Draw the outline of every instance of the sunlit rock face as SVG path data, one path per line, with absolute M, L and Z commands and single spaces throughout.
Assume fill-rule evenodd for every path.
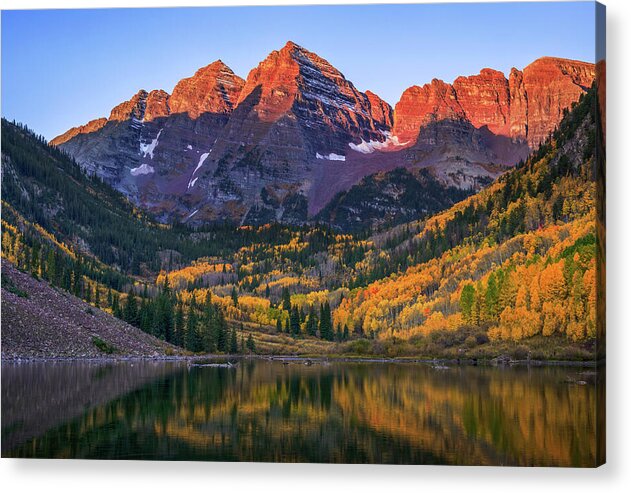
M 532 149 L 540 144 L 561 121 L 564 109 L 569 108 L 591 85 L 595 77 L 595 64 L 556 58 L 544 57 L 533 62 L 522 71 L 513 68 L 508 78 L 501 72 L 486 68 L 477 75 L 466 77 L 458 77 L 452 85 L 436 79 L 423 86 L 413 86 L 406 90 L 395 107 L 393 134 L 399 137 L 399 141 L 414 142 L 425 124 L 446 119 L 465 120 L 476 128 L 487 127 L 493 134 L 508 137 L 514 140 L 525 140 Z
M 137 204 L 164 221 L 175 219 L 196 224 L 220 220 L 251 224 L 275 221 L 298 224 L 312 220 L 338 194 L 347 190 L 374 173 L 389 173 L 398 168 L 426 168 L 442 185 L 472 192 L 481 188 L 543 141 L 556 126 L 565 111 L 591 84 L 595 76 L 593 64 L 553 58 L 538 59 L 522 71 L 513 68 L 508 77 L 493 69 L 484 69 L 477 75 L 457 78 L 451 85 L 439 80 L 406 89 L 394 109 L 372 91 L 360 92 L 340 71 L 323 58 L 290 41 L 281 49 L 271 53 L 243 80 L 220 60 L 198 70 L 192 77 L 181 79 L 170 94 L 162 90 L 142 91 L 115 107 L 109 116 L 69 130 L 51 142 L 72 155 L 82 167 L 113 185 Z M 361 204 L 351 204 L 359 218 L 364 213 Z

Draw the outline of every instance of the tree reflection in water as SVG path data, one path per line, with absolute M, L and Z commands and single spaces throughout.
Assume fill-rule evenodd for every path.
M 95 366 L 84 363 L 65 363 L 51 372 L 50 364 L 2 365 L 3 418 L 10 407 L 10 421 L 3 420 L 2 441 L 3 457 L 21 457 L 308 462 L 554 466 L 593 466 L 596 458 L 596 383 L 594 375 L 577 376 L 579 368 L 496 368 L 458 367 L 439 372 L 425 365 L 396 363 L 341 363 L 305 365 L 256 360 L 243 362 L 235 368 L 189 367 L 180 363 L 114 363 Z M 46 429 L 27 435 L 36 413 L 47 409 L 54 422 L 45 422 Z M 567 384 L 567 377 L 588 381 L 587 385 Z M 64 392 L 63 407 L 59 405 L 58 392 Z M 50 380 L 58 382 L 51 391 Z

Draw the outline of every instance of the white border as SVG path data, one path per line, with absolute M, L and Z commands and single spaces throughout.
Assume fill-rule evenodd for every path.
M 631 439 L 631 374 L 631 326 L 628 322 L 631 275 L 629 265 L 631 237 L 631 161 L 629 157 L 631 71 L 627 56 L 631 45 L 631 3 L 627 0 L 607 0 L 607 8 L 608 158 L 608 390 L 608 464 L 596 470 L 417 466 L 361 466 L 339 465 L 132 462 L 59 460 L 0 460 L 0 483 L 4 491 L 57 493 L 73 491 L 105 492 L 195 492 L 199 491 L 260 493 L 289 491 L 297 493 L 321 492 L 358 492 L 435 491 L 440 493 L 509 491 L 513 493 L 540 491 L 567 491 L 573 493 L 600 491 L 631 491 L 631 455 L 628 450 Z M 1 9 L 173 6 L 175 2 L 166 0 L 0 0 Z M 410 2 L 320 0 L 315 2 L 250 0 L 242 2 L 185 0 L 182 5 L 194 6 L 213 5 L 265 5 L 387 3 L 420 3 Z

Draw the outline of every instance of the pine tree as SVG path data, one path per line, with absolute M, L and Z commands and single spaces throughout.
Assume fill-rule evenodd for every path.
M 56 261 L 54 251 L 50 250 L 47 257 L 46 266 L 46 279 L 52 283 L 54 283 L 57 274 L 56 267 Z
M 238 348 L 237 335 L 236 328 L 233 327 L 231 332 L 230 341 L 230 351 L 228 351 L 232 354 L 237 354 L 238 352 Z M 241 325 L 241 330 L 243 330 L 242 326 Z
M 198 329 L 197 311 L 195 303 L 193 298 L 190 305 L 186 323 L 185 348 L 193 352 L 198 352 L 202 350 Z
M 119 294 L 115 292 L 112 296 L 112 312 L 114 316 L 118 318 L 123 319 L 123 314 L 120 305 L 120 298 Z
M 283 329 L 282 322 L 280 318 L 279 317 L 276 321 L 276 332 L 278 333 L 282 333 Z
M 293 306 L 290 312 L 290 332 L 293 337 L 299 337 L 301 332 L 300 327 L 300 318 L 298 310 L 296 306 Z
M 289 289 L 285 286 L 282 291 L 282 304 L 283 310 L 287 311 L 289 313 L 291 309 L 291 301 Z
M 138 313 L 137 303 L 135 295 L 132 288 L 130 288 L 126 301 L 126 303 L 123 312 L 123 317 L 125 321 L 131 325 L 139 326 Z M 88 289 L 89 292 L 89 286 Z
M 207 296 L 204 304 L 202 324 L 203 330 L 203 340 L 204 350 L 208 352 L 228 352 L 230 348 L 230 343 L 227 325 L 219 306 L 213 305 L 210 301 L 210 296 Z
M 318 324 L 318 320 L 316 315 L 314 306 L 311 305 L 307 316 L 306 327 L 306 331 L 308 335 L 315 337 L 317 336 Z
M 331 311 L 330 306 L 328 301 L 326 301 L 325 304 L 321 305 L 320 324 L 320 337 L 326 340 L 332 341 L 334 338 L 334 334 L 332 324 L 331 315 Z
M 238 294 L 235 286 L 233 286 L 231 294 L 231 296 L 234 306 L 237 307 L 239 303 L 238 296 Z
M 183 336 L 185 332 L 185 325 L 183 303 L 178 301 L 177 308 L 175 318 L 173 343 L 177 346 L 183 346 Z
M 253 339 L 251 332 L 248 336 L 246 345 L 248 350 L 252 353 L 253 352 L 255 352 L 255 343 Z
M 217 349 L 222 352 L 229 352 L 229 339 L 228 328 L 225 319 L 221 310 L 217 308 L 215 311 L 216 328 L 217 340 Z

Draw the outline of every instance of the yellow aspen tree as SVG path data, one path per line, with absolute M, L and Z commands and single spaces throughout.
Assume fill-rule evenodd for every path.
M 563 273 L 564 261 L 562 260 L 556 263 L 548 265 L 541 274 L 540 279 L 541 294 L 543 301 L 560 301 L 564 299 L 566 291 L 566 285 Z
M 535 275 L 530 285 L 529 293 L 530 295 L 530 309 L 536 311 L 541 311 L 541 302 L 539 280 L 539 276 Z

